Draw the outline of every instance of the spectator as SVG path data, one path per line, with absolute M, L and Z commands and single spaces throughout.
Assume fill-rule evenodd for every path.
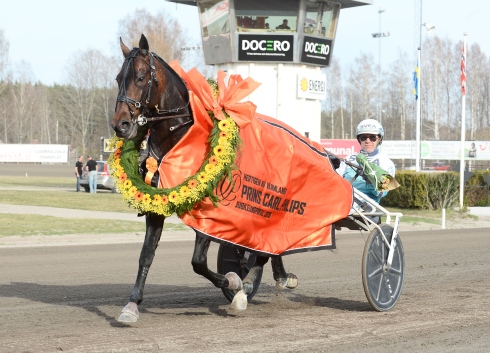
M 90 193 L 96 193 L 97 191 L 97 176 L 98 166 L 97 162 L 93 160 L 91 155 L 88 155 L 88 160 L 85 167 L 89 175 L 89 183 Z
M 282 24 L 276 27 L 276 29 L 290 29 L 290 27 L 288 25 L 288 20 L 286 19 L 284 19 Z
M 79 156 L 78 160 L 75 165 L 75 172 L 77 180 L 76 183 L 76 192 L 79 192 L 80 190 L 80 179 L 82 175 L 83 171 L 83 156 Z

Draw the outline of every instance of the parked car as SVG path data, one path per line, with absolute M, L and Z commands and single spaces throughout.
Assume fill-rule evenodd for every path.
M 447 171 L 451 170 L 451 166 L 450 165 L 443 162 L 432 162 L 431 165 L 424 167 L 424 170 L 441 171 Z
M 108 166 L 107 162 L 103 161 L 97 161 L 98 166 L 97 181 L 97 189 L 111 190 L 114 194 L 117 190 L 114 185 L 114 181 L 110 174 L 109 166 Z M 90 192 L 89 183 L 88 173 L 84 171 L 83 175 L 80 179 L 80 185 L 84 188 L 86 192 Z

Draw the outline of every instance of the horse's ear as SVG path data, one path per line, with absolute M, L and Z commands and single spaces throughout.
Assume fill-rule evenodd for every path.
M 129 55 L 130 51 L 130 50 L 123 42 L 121 36 L 120 38 L 120 46 L 122 50 L 123 54 L 125 58 Z
M 139 47 L 143 55 L 147 55 L 149 51 L 149 45 L 146 37 L 142 33 L 139 43 Z

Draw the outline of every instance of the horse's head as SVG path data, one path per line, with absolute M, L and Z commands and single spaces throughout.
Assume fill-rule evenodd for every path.
M 151 91 L 156 82 L 155 72 L 151 62 L 149 61 L 153 59 L 149 51 L 149 46 L 146 39 L 143 35 L 140 40 L 139 47 L 131 50 L 120 40 L 120 45 L 125 59 L 117 78 L 119 89 L 115 112 L 112 122 L 112 126 L 115 131 L 117 136 L 127 139 L 134 137 L 137 131 L 137 120 L 138 116 L 145 116 L 148 112 L 149 103 L 155 105 L 156 103 L 152 102 Z
M 165 61 L 149 50 L 149 45 L 145 36 L 141 35 L 139 46 L 130 50 L 120 39 L 120 45 L 125 59 L 117 78 L 119 89 L 115 112 L 112 121 L 112 126 L 117 136 L 127 139 L 135 137 L 139 126 L 157 121 L 163 124 L 170 124 L 172 120 L 189 116 L 188 103 L 188 93 L 184 83 Z

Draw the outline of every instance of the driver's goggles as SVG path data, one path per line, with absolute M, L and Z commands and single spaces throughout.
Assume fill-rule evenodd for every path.
M 378 138 L 378 136 L 376 135 L 360 135 L 359 138 L 361 142 L 363 142 L 367 140 L 368 138 L 371 142 L 375 142 Z

